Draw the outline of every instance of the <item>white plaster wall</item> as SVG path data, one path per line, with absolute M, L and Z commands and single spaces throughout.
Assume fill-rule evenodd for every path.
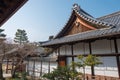
M 72 55 L 71 48 L 71 46 L 69 45 L 64 45 L 60 47 L 60 55 Z
M 33 69 L 33 61 L 29 61 L 29 63 L 28 67 L 29 65 L 28 69 L 31 70 Z
M 60 47 L 60 55 L 66 55 L 66 46 L 64 45 Z
M 50 72 L 54 70 L 56 67 L 57 69 L 57 64 L 59 63 L 55 62 L 52 62 L 54 63 L 50 63 Z
M 41 68 L 40 64 L 42 63 L 35 61 L 35 71 L 38 71 L 36 72 L 35 72 L 35 76 L 40 76 L 40 72 L 39 74 L 40 70 L 40 66 Z
M 43 62 L 42 65 L 42 71 L 43 75 L 44 73 L 48 73 L 48 67 L 49 63 L 47 62 Z
M 72 58 L 71 57 L 67 57 L 67 65 L 70 65 L 72 61 Z
M 65 45 L 66 49 L 66 55 L 72 55 L 71 46 L 69 45 Z
M 116 57 L 101 57 L 100 59 L 103 64 L 101 64 L 95 67 L 95 74 L 98 75 L 109 76 L 114 77 L 118 77 L 118 72 L 116 60 Z
M 92 54 L 98 54 L 111 53 L 115 52 L 113 40 L 109 41 L 111 40 L 107 40 L 106 39 L 102 40 L 97 40 L 91 44 L 92 48 Z
M 76 55 L 85 54 L 89 54 L 89 47 L 88 43 L 75 43 L 77 44 L 73 45 L 73 54 Z M 60 55 L 72 55 L 71 46 L 69 45 L 64 45 L 60 47 Z
M 89 45 L 88 43 L 84 43 L 85 48 L 84 46 L 85 50 L 85 54 L 90 54 Z
M 84 44 L 82 43 L 76 43 L 78 44 L 73 45 L 73 51 L 74 55 L 80 55 L 85 53 L 84 50 Z
M 40 76 L 41 64 L 41 62 L 36 61 L 35 64 L 35 71 L 38 71 L 36 72 L 35 72 L 35 76 Z M 43 62 L 42 65 L 42 74 L 47 73 L 48 73 L 48 68 L 49 62 Z M 29 74 L 32 75 L 33 75 L 33 61 L 29 61 L 29 68 L 27 67 L 29 71 L 30 69 Z M 51 62 L 50 65 L 50 71 L 52 71 L 54 70 L 52 69 L 57 67 L 57 62 Z
M 87 74 L 91 74 L 91 67 L 90 66 L 86 66 L 85 69 L 85 73 Z
M 84 71 L 83 67 L 79 68 L 80 67 L 76 67 L 76 70 L 82 73 L 91 74 L 91 67 L 87 66 L 86 66 Z M 76 57 L 74 58 L 75 62 L 80 62 L 80 60 Z
M 118 51 L 120 54 L 120 39 L 117 39 Z

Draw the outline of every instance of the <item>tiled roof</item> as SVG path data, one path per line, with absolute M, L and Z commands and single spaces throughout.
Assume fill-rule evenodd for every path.
M 94 24 L 99 25 L 98 28 L 101 26 L 110 27 L 114 27 L 114 24 L 102 21 L 93 17 L 87 13 L 82 9 L 81 10 L 80 6 L 77 5 L 79 4 L 75 4 L 73 7 L 73 10 L 81 17 L 85 20 L 89 22 Z
M 113 35 L 112 36 L 119 34 L 120 34 L 120 27 L 116 27 L 118 28 L 109 28 L 99 29 L 91 31 L 88 31 L 81 33 L 73 35 L 63 37 L 55 39 L 43 44 L 42 46 L 49 46 L 59 44 L 69 43 L 73 42 L 74 44 L 74 42 L 86 40 L 99 38 L 109 36 Z
M 80 41 L 88 40 L 93 39 L 101 38 L 109 36 L 112 36 L 120 34 L 120 12 L 118 12 L 105 16 L 101 17 L 96 19 L 92 17 L 92 16 L 87 13 L 85 13 L 81 8 L 80 10 L 80 6 L 79 8 L 77 4 L 77 7 L 72 8 L 80 15 L 78 16 L 80 16 L 86 20 L 95 24 L 98 24 L 98 28 L 99 27 L 104 25 L 109 27 L 93 30 L 84 32 L 72 35 L 62 37 L 58 38 L 56 38 L 41 45 L 44 46 L 48 46 L 62 44 L 68 43 L 72 43 Z
M 120 26 L 120 11 L 113 13 L 99 18 L 97 18 L 98 20 L 106 22 L 113 24 L 117 26 Z

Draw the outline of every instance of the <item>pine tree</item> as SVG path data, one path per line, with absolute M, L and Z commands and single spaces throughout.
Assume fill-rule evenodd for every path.
M 0 29 L 0 37 L 3 37 L 7 36 L 3 33 L 1 33 L 5 30 L 4 29 Z
M 2 68 L 3 60 L 4 57 L 0 57 L 0 80 L 3 80 L 3 72 Z M 5 38 L 6 35 L 3 33 L 1 33 L 5 30 L 1 29 L 0 30 L 0 37 Z M 0 41 L 0 46 L 1 44 L 0 51 L 3 52 L 3 53 L 0 53 L 0 54 L 4 54 L 4 52 L 2 49 L 4 48 L 2 48 L 3 46 L 3 42 Z M 3 41 L 5 39 L 0 39 Z
M 15 35 L 14 41 L 17 43 L 22 44 L 30 42 L 28 40 L 27 34 L 25 30 L 17 29 L 17 31 Z

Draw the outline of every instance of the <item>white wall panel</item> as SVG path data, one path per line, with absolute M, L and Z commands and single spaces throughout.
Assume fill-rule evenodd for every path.
M 69 65 L 70 65 L 72 61 L 72 58 L 71 57 L 67 57 L 67 62 L 66 60 L 68 66 Z
M 66 55 L 72 55 L 71 49 L 71 45 L 65 45 L 66 49 L 65 47 L 66 51 L 65 49 L 66 52 Z
M 88 43 L 84 43 L 85 48 L 84 46 L 85 50 L 85 54 L 90 54 L 89 45 Z
M 95 67 L 95 74 L 98 75 L 109 76 L 114 77 L 118 77 L 118 71 L 117 66 L 116 57 L 101 57 L 100 59 L 103 64 L 101 64 Z
M 36 72 L 35 72 L 35 76 L 40 76 L 41 64 L 41 62 L 36 61 L 35 64 L 35 71 L 38 71 Z M 42 62 L 42 74 L 47 73 L 48 73 L 48 70 L 49 66 L 48 68 L 49 62 Z M 30 63 L 29 66 L 29 71 L 30 69 L 29 74 L 32 75 L 33 75 L 33 63 L 35 62 L 31 61 L 28 63 Z M 50 62 L 50 71 L 53 71 L 53 68 L 57 68 L 57 62 Z
M 84 44 L 82 43 L 78 43 L 74 45 L 73 48 L 74 55 L 79 55 L 84 54 Z
M 115 52 L 113 40 L 109 41 L 111 40 L 107 40 L 105 39 L 103 40 L 97 40 L 94 42 L 93 42 L 91 46 L 92 46 L 92 54 L 100 54 L 107 53 L 111 53 Z
M 61 46 L 60 49 L 60 55 L 66 55 L 66 46 L 64 45 L 65 46 Z
M 91 67 L 90 66 L 86 66 L 85 69 L 85 73 L 87 74 L 91 74 Z
M 56 67 L 57 69 L 57 62 L 51 62 L 50 65 L 50 72 L 54 70 Z

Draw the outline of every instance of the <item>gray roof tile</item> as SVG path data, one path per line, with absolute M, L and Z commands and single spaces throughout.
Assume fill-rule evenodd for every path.
M 103 29 L 99 30 L 101 29 L 97 30 L 89 31 L 77 34 L 69 36 L 64 37 L 57 39 L 55 39 L 46 43 L 45 43 L 41 46 L 47 46 L 60 44 L 73 42 L 85 40 L 95 38 L 104 37 L 108 35 L 113 35 L 120 34 L 120 28 L 111 28 L 107 29 Z

